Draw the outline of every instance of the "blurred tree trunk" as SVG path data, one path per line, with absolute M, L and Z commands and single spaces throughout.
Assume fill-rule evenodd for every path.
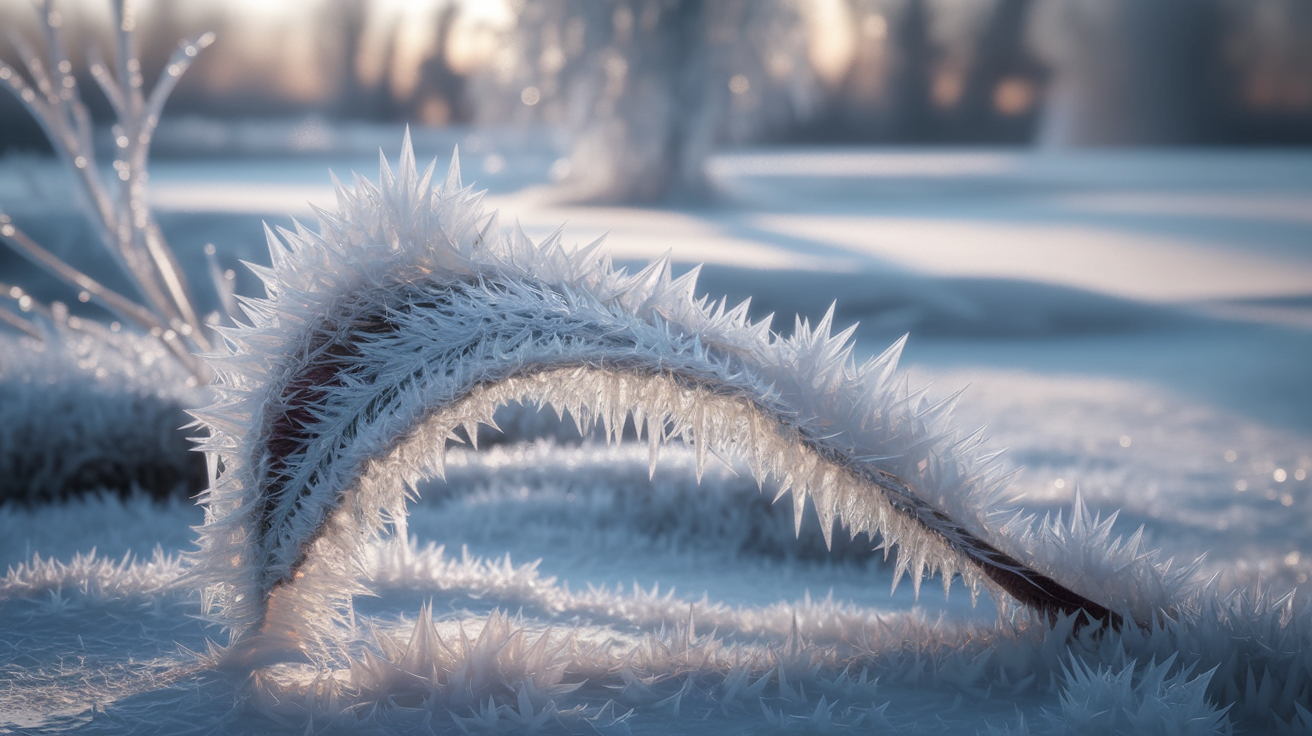
M 716 145 L 758 142 L 787 129 L 814 104 L 816 82 L 807 59 L 805 31 L 795 5 L 783 0 L 631 0 L 603 4 L 588 0 L 545 0 L 524 5 L 502 60 L 480 84 L 474 97 L 482 119 L 522 119 L 556 124 L 572 134 L 569 174 L 562 183 L 564 197 L 581 200 L 648 201 L 670 196 L 696 198 L 706 193 L 704 161 Z
M 1025 42 L 1025 32 L 1029 21 L 1032 0 L 998 0 L 977 40 L 960 99 L 945 115 L 944 138 L 956 141 L 985 141 L 1008 137 L 1004 127 L 1014 119 L 1031 113 L 1042 74 L 1041 67 L 1031 54 Z M 1007 98 L 1008 88 L 1003 85 L 1011 85 L 1012 96 Z M 1028 91 L 1029 100 L 1023 99 Z
M 335 57 L 334 64 L 338 70 L 336 76 L 340 79 L 336 107 L 337 116 L 350 117 L 359 107 L 365 96 L 364 88 L 359 72 L 359 61 L 366 24 L 366 0 L 338 0 L 328 5 L 331 9 L 326 17 L 327 37 L 337 41 L 329 44 L 329 52 Z
M 435 39 L 433 51 L 420 67 L 420 78 L 413 95 L 405 103 L 408 118 L 428 125 L 437 125 L 467 121 L 469 117 L 468 104 L 465 98 L 465 78 L 452 69 L 448 61 L 448 53 L 460 8 L 453 3 L 440 10 L 435 27 Z
M 891 109 L 891 132 L 894 140 L 910 142 L 927 142 L 936 139 L 935 123 L 930 100 L 930 92 L 934 55 L 929 33 L 929 21 L 925 0 L 908 0 L 894 33 L 898 43 L 890 87 Z
M 380 72 L 376 79 L 368 80 L 362 79 L 361 64 L 367 35 L 370 31 L 370 8 L 375 4 L 368 0 L 338 0 L 329 4 L 330 9 L 325 19 L 326 37 L 338 39 L 329 48 L 339 72 L 340 83 L 335 108 L 336 117 L 347 119 L 382 120 L 395 119 L 397 110 L 391 93 L 397 30 L 397 24 L 395 20 L 382 32 L 386 39 L 380 63 Z
M 1041 7 L 1034 26 L 1033 44 L 1051 67 L 1054 75 L 1045 104 L 1040 140 L 1049 145 L 1114 144 L 1162 144 L 1203 142 L 1212 138 L 1209 125 L 1216 92 L 1208 86 L 1216 81 L 1222 48 L 1214 0 L 1047 0 Z

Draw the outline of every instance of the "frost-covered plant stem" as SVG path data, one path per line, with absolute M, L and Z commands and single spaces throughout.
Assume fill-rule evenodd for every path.
M 146 202 L 147 162 L 150 144 L 168 95 L 199 51 L 214 41 L 211 32 L 180 44 L 148 97 L 135 42 L 135 21 L 127 0 L 115 0 L 116 46 L 114 71 L 94 53 L 90 71 L 113 108 L 117 121 L 113 128 L 116 149 L 114 186 L 107 186 L 101 177 L 94 149 L 92 124 L 62 41 L 62 16 L 44 0 L 38 0 L 36 9 L 43 14 L 46 52 L 45 60 L 23 39 L 15 35 L 12 40 L 22 57 L 31 84 L 15 69 L 0 62 L 0 77 L 42 127 L 58 155 L 74 175 L 84 203 L 101 242 L 144 298 L 144 306 L 106 287 L 44 249 L 0 213 L 0 234 L 16 251 L 124 319 L 159 338 L 198 379 L 208 379 L 207 367 L 193 353 L 211 349 L 182 272 Z
M 268 234 L 273 268 L 255 267 L 270 298 L 242 302 L 252 325 L 222 330 L 229 351 L 214 358 L 219 404 L 195 414 L 212 433 L 204 443 L 212 476 L 193 577 L 206 589 L 205 603 L 234 634 L 233 662 L 244 667 L 292 656 L 332 640 L 359 582 L 365 552 L 388 522 L 405 518 L 408 486 L 444 471 L 447 440 L 476 436 L 508 404 L 548 406 L 617 441 L 629 422 L 650 444 L 653 468 L 662 443 L 678 439 L 694 447 L 699 471 L 712 456 L 743 465 L 759 479 L 778 483 L 778 498 L 791 492 L 797 520 L 810 497 L 827 535 L 837 522 L 897 550 L 896 580 L 909 573 L 914 585 L 938 572 L 946 589 L 958 575 L 974 593 L 983 586 L 1021 603 L 1048 620 L 1154 623 L 1190 574 L 1160 563 L 1136 541 L 1110 540 L 1110 522 L 1087 518 L 1078 507 L 1069 528 L 999 508 L 1008 475 L 982 447 L 982 431 L 958 436 L 949 423 L 955 396 L 932 404 L 897 377 L 901 341 L 861 366 L 852 359 L 854 327 L 832 335 L 832 311 L 815 328 L 802 320 L 788 339 L 747 318 L 747 303 L 735 307 L 695 295 L 697 270 L 673 279 L 667 257 L 634 274 L 613 268 L 599 244 L 567 251 L 556 234 L 539 244 L 481 211 L 480 196 L 462 185 L 456 160 L 441 187 L 430 189 L 431 169 L 419 174 L 407 138 L 397 173 L 384 160 L 379 186 L 358 178 L 354 191 L 338 184 L 338 213 L 321 213 L 318 234 L 303 227 Z

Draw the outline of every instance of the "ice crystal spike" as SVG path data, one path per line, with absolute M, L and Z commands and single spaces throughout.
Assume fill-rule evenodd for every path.
M 460 428 L 472 440 L 500 406 L 518 402 L 570 414 L 584 431 L 601 421 L 617 434 L 631 415 L 647 432 L 653 471 L 660 444 L 676 437 L 695 444 L 698 474 L 709 455 L 736 462 L 792 491 L 799 521 L 808 495 L 829 532 L 835 522 L 898 547 L 898 576 L 959 575 L 973 592 L 984 582 L 1051 618 L 1079 615 L 1119 623 L 1118 609 L 1151 621 L 1171 583 L 1149 555 L 1106 540 L 1111 528 L 1080 515 L 1068 526 L 1032 522 L 993 526 L 1001 470 L 983 458 L 977 438 L 962 439 L 942 426 L 951 402 L 917 413 L 920 397 L 892 378 L 905 337 L 859 370 L 852 361 L 852 330 L 831 335 L 832 309 L 813 330 L 805 322 L 790 339 L 746 318 L 746 309 L 694 297 L 695 275 L 672 280 L 667 256 L 632 275 L 615 268 L 595 244 L 568 252 L 554 235 L 546 246 L 532 243 L 517 227 L 503 232 L 480 208 L 480 195 L 462 184 L 456 156 L 442 185 L 428 193 L 407 142 L 396 171 L 383 166 L 381 183 L 338 188 L 339 212 L 320 220 L 320 231 L 268 231 L 273 270 L 255 269 L 268 286 L 269 299 L 250 302 L 253 324 L 226 332 L 227 354 L 215 356 L 217 405 L 196 417 L 210 429 L 211 467 L 223 467 L 205 496 L 206 515 L 191 573 L 230 632 L 240 661 L 266 661 L 260 641 L 292 657 L 289 641 L 311 648 L 344 622 L 366 550 L 389 519 L 404 519 L 407 483 L 444 472 L 444 444 Z M 1077 581 L 1079 592 L 1056 581 Z

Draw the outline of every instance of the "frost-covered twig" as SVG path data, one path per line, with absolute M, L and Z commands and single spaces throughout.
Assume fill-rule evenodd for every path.
M 217 291 L 223 311 L 231 318 L 240 314 L 235 291 L 235 273 L 232 269 L 224 270 L 219 264 L 216 247 L 211 243 L 205 246 L 203 250 L 206 260 L 211 280 Z
M 39 329 L 33 322 L 5 309 L 0 309 L 0 321 L 1 321 L 33 338 L 42 339 L 43 335 Z M 27 296 L 20 287 L 0 282 L 0 297 L 7 297 L 18 303 L 20 311 L 29 311 L 33 305 L 33 301 L 29 295 L 25 302 L 22 297 Z
M 0 224 L 0 234 L 15 250 L 123 318 L 162 340 L 182 363 L 199 379 L 208 378 L 206 366 L 193 353 L 211 349 L 182 271 L 146 203 L 147 161 L 150 144 L 168 95 L 199 51 L 214 41 L 211 32 L 180 44 L 148 98 L 136 46 L 134 18 L 127 0 L 115 0 L 116 40 L 116 69 L 112 74 L 105 62 L 93 60 L 90 71 L 110 102 L 118 122 L 114 126 L 116 185 L 107 187 L 101 177 L 94 149 L 92 124 L 62 41 L 62 16 L 44 0 L 35 3 L 44 20 L 46 55 L 45 61 L 22 37 L 11 37 L 21 56 L 31 83 L 14 68 L 0 62 L 0 77 L 42 127 L 58 155 L 71 170 L 100 240 L 145 300 L 143 306 L 102 286 L 39 246 L 5 217 Z
M 694 295 L 696 271 L 673 279 L 667 257 L 634 274 L 614 269 L 597 244 L 570 252 L 557 234 L 535 245 L 517 227 L 503 233 L 495 214 L 484 216 L 478 195 L 462 185 L 456 160 L 439 188 L 430 189 L 431 169 L 419 174 L 407 137 L 397 173 L 383 161 L 379 186 L 360 179 L 353 191 L 337 183 L 338 212 L 320 214 L 321 230 L 268 231 L 273 269 L 254 267 L 270 298 L 242 302 L 251 325 L 224 330 L 228 353 L 214 359 L 219 404 L 195 415 L 210 429 L 207 513 L 192 574 L 206 590 L 206 605 L 234 634 L 234 662 L 249 665 L 293 655 L 331 640 L 359 582 L 362 554 L 388 521 L 405 518 L 406 488 L 427 475 L 443 475 L 447 440 L 477 434 L 499 407 L 513 403 L 547 405 L 617 440 L 629 422 L 649 442 L 653 468 L 662 443 L 680 438 L 694 447 L 699 471 L 712 456 L 742 463 L 761 481 L 776 481 L 780 497 L 791 491 L 797 519 L 810 496 L 827 535 L 836 521 L 898 550 L 896 580 L 909 573 L 915 586 L 937 571 L 946 589 L 958 575 L 972 591 L 988 586 L 1051 618 L 1069 616 L 1154 622 L 1188 574 L 1172 571 L 1134 541 L 1111 540 L 1109 522 L 1077 515 L 1068 526 L 997 515 L 1007 475 L 981 444 L 982 432 L 959 436 L 949 425 L 953 398 L 932 404 L 896 376 L 901 342 L 859 367 L 852 359 L 853 328 L 831 335 L 832 312 L 814 327 L 800 320 L 791 338 L 776 337 L 767 321 L 751 323 L 745 303 L 734 307 Z

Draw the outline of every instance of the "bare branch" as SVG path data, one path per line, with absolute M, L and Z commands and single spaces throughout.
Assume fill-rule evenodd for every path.
M 146 203 L 146 171 L 150 144 L 169 94 L 199 51 L 214 41 L 212 32 L 179 44 L 147 101 L 140 60 L 136 52 L 135 20 L 127 0 L 114 0 L 117 50 L 113 73 L 97 50 L 90 52 L 92 75 L 109 100 L 117 118 L 114 130 L 116 189 L 112 194 L 100 178 L 94 150 L 91 118 L 83 102 L 62 38 L 62 16 L 44 0 L 35 3 L 43 17 L 46 52 L 45 61 L 25 39 L 14 37 L 30 82 L 14 68 L 0 63 L 0 77 L 42 127 L 58 154 L 74 172 L 101 240 L 145 300 L 143 305 L 107 288 L 38 245 L 0 213 L 4 239 L 21 254 L 126 319 L 158 337 L 201 380 L 208 380 L 208 370 L 191 352 L 210 349 L 183 272 Z
M 146 110 L 146 128 L 143 132 L 148 136 L 152 135 L 162 113 L 165 102 L 183 74 L 190 66 L 199 52 L 213 43 L 216 37 L 214 33 L 208 32 L 190 40 L 181 42 L 164 69 L 150 95 Z
M 126 103 L 115 79 L 109 71 L 101 50 L 97 47 L 92 47 L 88 52 L 91 74 L 110 103 L 117 118 L 122 119 L 126 116 Z
M 25 233 L 14 225 L 7 215 L 0 213 L 0 236 L 9 242 L 18 253 L 61 280 L 86 292 L 95 300 L 120 317 L 134 323 L 149 331 L 166 328 L 156 314 L 98 282 L 42 247 Z
M 223 309 L 229 316 L 239 314 L 234 285 L 236 275 L 230 270 L 225 271 L 218 262 L 216 247 L 211 243 L 203 247 L 212 283 L 220 298 Z
M 18 315 L 7 309 L 0 308 L 0 321 L 13 327 L 38 340 L 44 340 L 44 336 L 34 323 Z M 19 287 L 0 282 L 0 296 L 6 296 L 19 303 L 20 310 L 26 311 L 31 309 L 32 301 L 30 296 L 25 304 L 22 300 L 26 296 Z M 24 310 L 24 304 L 28 306 Z
M 75 173 L 98 218 L 93 218 L 102 240 L 122 269 L 135 278 L 138 274 L 132 266 L 133 256 L 118 247 L 117 219 L 112 201 L 96 172 L 89 114 L 81 100 L 75 79 L 71 75 L 72 86 L 66 99 L 48 95 L 44 102 L 14 68 L 0 64 L 0 80 L 8 81 L 11 89 L 40 125 L 52 143 L 55 151 Z M 44 65 L 32 47 L 21 37 L 11 36 L 12 41 L 19 50 L 29 74 L 40 85 L 50 88 Z M 55 69 L 67 63 L 67 58 L 56 34 L 54 44 L 50 51 Z M 78 126 L 86 128 L 81 135 L 68 129 L 69 117 L 59 113 L 64 106 L 71 108 Z

